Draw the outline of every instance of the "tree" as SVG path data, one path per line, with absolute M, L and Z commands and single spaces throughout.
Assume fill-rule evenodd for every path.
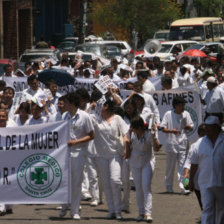
M 223 4 L 222 0 L 194 0 L 194 4 L 197 10 L 197 13 L 199 17 L 216 17 L 218 16 L 222 17 L 223 12 Z
M 131 41 L 133 35 L 132 34 L 133 30 L 136 30 L 141 36 L 144 39 L 151 37 L 153 33 L 157 30 L 166 28 L 169 23 L 178 18 L 183 17 L 181 10 L 181 5 L 178 4 L 171 0 L 103 0 L 95 0 L 93 5 L 91 18 L 92 18 L 94 22 L 102 26 L 107 30 L 115 34 L 116 38 L 121 32 L 125 40 Z

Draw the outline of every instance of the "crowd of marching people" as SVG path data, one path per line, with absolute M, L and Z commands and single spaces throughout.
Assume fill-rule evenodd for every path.
M 0 127 L 13 127 L 25 125 L 32 125 L 63 120 L 69 120 L 70 139 L 67 143 L 70 151 L 71 163 L 71 205 L 61 205 L 59 217 L 64 217 L 69 209 L 71 217 L 76 220 L 80 220 L 80 202 L 82 198 L 91 198 L 90 205 L 96 206 L 103 202 L 102 194 L 104 193 L 108 209 L 107 219 L 122 219 L 122 211 L 130 212 L 130 178 L 134 182 L 139 215 L 136 220 L 152 222 L 152 197 L 151 184 L 156 162 L 154 153 L 161 149 L 158 132 L 162 131 L 166 137 L 164 148 L 166 155 L 165 188 L 167 193 L 173 193 L 173 183 L 175 167 L 177 163 L 178 183 L 181 193 L 186 195 L 195 190 L 202 210 L 202 224 L 224 224 L 224 137 L 222 129 L 224 106 L 224 59 L 218 63 L 209 59 L 190 58 L 184 57 L 163 62 L 157 57 L 149 58 L 137 55 L 134 59 L 115 57 L 107 64 L 94 55 L 91 60 L 83 61 L 82 52 L 78 52 L 73 61 L 65 54 L 59 63 L 51 59 L 30 63 L 26 63 L 24 71 L 18 69 L 13 73 L 12 66 L 6 64 L 0 85 Z M 110 86 L 105 94 L 94 86 L 90 94 L 85 88 L 77 89 L 62 95 L 58 90 L 58 83 L 54 80 L 48 80 L 42 89 L 39 84 L 38 73 L 45 69 L 54 68 L 64 70 L 76 78 L 100 80 L 103 76 L 108 76 L 113 82 L 124 81 L 126 89 L 131 91 L 130 95 L 125 99 L 121 97 L 119 89 L 116 85 Z M 166 112 L 162 118 L 151 93 L 158 90 L 165 91 L 190 87 L 199 93 L 202 107 L 203 124 L 198 127 L 199 138 L 194 144 L 190 143 L 187 134 L 195 127 L 190 114 L 185 110 L 186 100 L 181 96 L 175 96 L 172 101 L 172 109 Z M 28 88 L 24 90 L 22 100 L 15 111 L 11 111 L 14 99 L 15 90 L 7 84 L 5 77 L 27 77 Z M 0 208 L 1 215 L 12 212 L 12 206 L 2 204 Z M 154 77 L 159 81 L 155 86 L 152 81 Z

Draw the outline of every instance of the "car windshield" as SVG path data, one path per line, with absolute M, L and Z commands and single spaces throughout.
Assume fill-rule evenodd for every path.
M 204 31 L 203 26 L 175 26 L 170 28 L 170 40 L 194 40 L 201 41 L 205 40 Z
M 85 45 L 81 46 L 77 46 L 75 50 L 77 51 L 79 50 L 85 52 L 90 52 L 95 54 L 101 56 L 101 53 L 100 46 L 96 45 Z
M 73 41 L 63 41 L 65 42 L 61 42 L 57 47 L 57 48 L 66 50 L 70 50 L 76 46 L 76 43 Z
M 191 46 L 186 49 L 187 50 L 195 49 L 199 50 L 205 45 L 199 44 L 195 44 Z
M 121 51 L 119 50 L 120 49 L 114 46 L 106 46 L 108 47 L 104 47 L 102 53 L 103 51 L 103 56 L 110 59 L 114 58 L 116 56 L 121 56 Z
M 169 33 L 164 33 L 166 32 L 162 33 L 156 33 L 155 35 L 155 39 L 162 39 L 167 40 L 169 37 Z
M 44 59 L 52 58 L 52 55 L 46 54 L 41 55 L 35 54 L 37 55 L 22 55 L 21 60 L 20 58 L 20 62 L 30 62 L 36 60 L 34 59 L 42 58 L 40 59 L 46 58 Z
M 161 49 L 157 52 L 160 53 L 169 53 L 173 45 L 169 44 L 162 44 Z

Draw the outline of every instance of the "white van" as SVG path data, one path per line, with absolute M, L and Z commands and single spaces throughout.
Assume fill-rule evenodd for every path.
M 156 53 L 149 55 L 154 57 L 155 56 L 159 57 L 162 61 L 168 60 L 169 58 L 173 56 L 173 53 L 180 53 L 184 51 L 189 47 L 194 44 L 198 44 L 197 43 L 196 41 L 187 41 L 182 40 L 184 41 L 168 41 L 161 43 L 161 48 Z

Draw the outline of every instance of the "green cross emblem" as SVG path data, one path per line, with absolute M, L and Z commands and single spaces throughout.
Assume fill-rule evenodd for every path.
M 43 180 L 47 180 L 47 172 L 42 172 L 45 170 L 42 168 L 35 168 L 35 172 L 31 172 L 31 180 L 34 181 L 35 179 L 35 184 L 41 185 L 39 184 L 44 184 Z

